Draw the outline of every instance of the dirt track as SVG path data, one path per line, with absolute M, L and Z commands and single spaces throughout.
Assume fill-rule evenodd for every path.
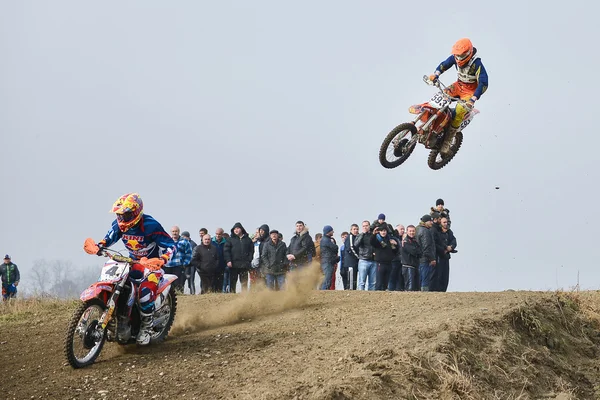
M 241 295 L 180 296 L 176 325 L 166 343 L 143 349 L 107 343 L 100 358 L 90 367 L 75 371 L 65 364 L 62 340 L 74 303 L 52 303 L 18 312 L 0 312 L 0 398 L 89 398 L 286 399 L 324 399 L 473 398 L 478 399 L 597 398 L 596 388 L 600 383 L 596 310 L 600 310 L 600 293 L 574 295 L 524 292 L 480 293 L 434 293 L 317 291 L 302 286 L 284 293 L 264 292 Z

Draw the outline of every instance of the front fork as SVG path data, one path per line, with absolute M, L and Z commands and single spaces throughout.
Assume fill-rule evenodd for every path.
M 408 131 L 401 136 L 397 136 L 393 141 L 394 147 L 397 147 L 402 140 L 406 138 L 406 137 L 409 133 L 409 131 Z M 425 113 L 427 111 L 421 111 L 423 112 L 419 113 L 411 123 L 414 125 L 418 122 Z M 410 140 L 409 143 L 411 143 L 417 140 L 418 135 L 414 135 Z M 421 128 L 417 128 L 418 130 Z
M 115 309 L 120 294 L 124 286 L 127 279 L 122 279 L 116 286 L 114 291 L 110 297 L 107 303 L 107 308 L 103 314 L 100 319 L 100 327 L 103 332 L 111 319 Z

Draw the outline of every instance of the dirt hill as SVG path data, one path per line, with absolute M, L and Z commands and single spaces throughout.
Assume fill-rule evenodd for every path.
M 0 306 L 0 398 L 97 399 L 157 398 L 190 399 L 592 399 L 600 397 L 600 364 L 598 357 L 600 338 L 600 294 L 596 292 L 574 293 L 511 292 L 491 293 L 429 293 L 342 291 L 313 291 L 317 277 L 308 274 L 283 292 L 262 291 L 245 295 L 221 294 L 179 297 L 179 308 L 172 334 L 165 343 L 146 348 L 108 343 L 96 363 L 88 368 L 74 370 L 67 365 L 63 353 L 63 338 L 75 302 L 23 300 Z

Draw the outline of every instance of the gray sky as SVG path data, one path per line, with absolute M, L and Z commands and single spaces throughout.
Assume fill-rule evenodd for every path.
M 145 1 L 105 2 L 0 0 L 0 146 L 2 150 L 0 252 L 11 254 L 22 271 L 24 288 L 30 262 L 39 258 L 72 260 L 77 266 L 103 262 L 82 252 L 85 237 L 102 238 L 114 217 L 107 211 L 123 192 L 140 192 L 147 213 L 158 219 L 167 230 L 175 223 L 196 237 L 200 227 L 229 229 L 238 220 L 250 231 L 265 222 L 289 239 L 297 219 L 305 220 L 313 235 L 329 223 L 339 233 L 384 211 L 390 223 L 415 224 L 441 196 L 450 210 L 459 252 L 451 260 L 450 290 L 550 289 L 575 286 L 578 270 L 583 288 L 599 288 L 600 273 L 593 260 L 597 239 L 595 208 L 598 194 L 598 138 L 596 125 L 598 4 L 580 1 L 561 3 L 511 1 L 467 6 L 450 2 L 344 1 L 306 1 L 299 3 L 276 1 Z M 409 120 L 408 106 L 427 100 L 434 92 L 420 80 L 448 56 L 455 39 L 470 36 L 489 74 L 490 88 L 475 105 L 481 112 L 467 128 L 463 145 L 453 162 L 438 172 L 426 166 L 427 151 L 420 145 L 406 163 L 393 171 L 382 168 L 377 156 L 382 139 L 395 125 Z M 457 73 L 448 70 L 441 79 L 449 85 Z

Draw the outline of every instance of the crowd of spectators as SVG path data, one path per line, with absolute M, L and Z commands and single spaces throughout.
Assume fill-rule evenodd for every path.
M 397 224 L 395 228 L 386 221 L 386 216 L 381 214 L 372 222 L 365 220 L 360 225 L 354 224 L 340 235 L 341 242 L 338 247 L 332 226 L 327 225 L 312 238 L 304 221 L 297 221 L 294 234 L 286 245 L 280 232 L 264 224 L 250 234 L 240 222 L 235 223 L 228 234 L 221 228 L 217 228 L 212 236 L 205 227 L 199 230 L 200 240 L 198 244 L 192 240 L 188 231 L 181 232 L 176 225 L 171 230 L 171 234 L 176 243 L 177 249 L 171 261 L 164 267 L 165 272 L 177 275 L 179 279 L 174 282 L 177 291 L 183 293 L 187 284 L 190 294 L 196 294 L 195 274 L 200 278 L 200 293 L 216 292 L 235 293 L 238 281 L 242 291 L 250 290 L 260 282 L 273 290 L 285 289 L 286 273 L 309 266 L 313 262 L 319 263 L 322 273 L 321 290 L 335 290 L 338 270 L 345 290 L 436 291 L 447 291 L 449 279 L 449 265 L 451 254 L 456 253 L 457 241 L 450 227 L 450 217 L 442 199 L 438 199 L 428 214 L 422 216 L 417 226 Z

